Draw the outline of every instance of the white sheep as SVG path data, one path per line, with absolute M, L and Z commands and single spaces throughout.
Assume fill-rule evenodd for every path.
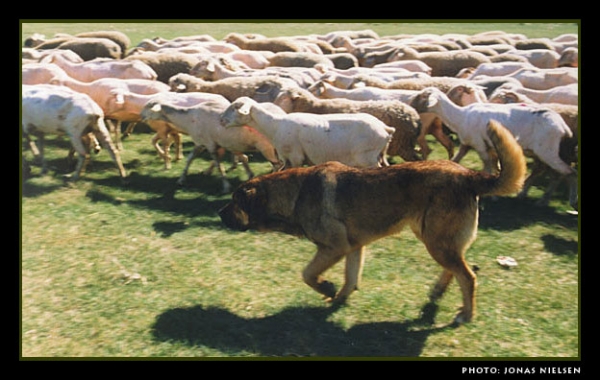
M 562 52 L 557 65 L 559 67 L 578 67 L 578 48 L 574 47 L 571 47 L 567 48 Z
M 577 83 L 564 85 L 554 87 L 544 90 L 535 90 L 524 87 L 507 84 L 498 87 L 490 97 L 495 93 L 502 90 L 509 90 L 519 94 L 523 95 L 537 103 L 555 103 L 571 105 L 578 105 L 579 101 L 579 87 Z
M 470 146 L 478 153 L 484 164 L 484 170 L 491 172 L 497 169 L 495 159 L 489 150 L 491 144 L 485 132 L 486 124 L 492 119 L 498 121 L 512 132 L 525 152 L 529 151 L 538 159 L 563 176 L 567 178 L 570 184 L 570 202 L 573 208 L 577 208 L 577 173 L 571 166 L 561 159 L 559 152 L 561 141 L 572 137 L 572 132 L 559 114 L 551 110 L 521 105 L 481 103 L 476 103 L 463 107 L 456 105 L 442 92 L 434 87 L 425 90 L 411 103 L 419 111 L 435 112 L 453 132 L 457 133 L 462 145 Z
M 546 90 L 554 87 L 576 83 L 578 83 L 578 69 L 570 67 L 561 67 L 563 68 L 545 69 L 522 69 L 506 76 L 517 79 L 525 87 L 537 90 Z
M 157 73 L 149 66 L 142 62 L 134 60 L 130 61 L 124 60 L 96 60 L 79 63 L 74 63 L 57 54 L 52 54 L 42 59 L 41 63 L 53 63 L 59 66 L 72 78 L 85 82 L 90 82 L 102 78 L 142 79 L 157 80 Z
M 344 89 L 336 87 L 323 81 L 319 81 L 308 89 L 311 93 L 320 98 L 325 99 L 332 99 L 341 98 L 366 101 L 371 100 L 396 100 L 407 104 L 411 102 L 414 97 L 418 92 L 417 90 L 395 89 L 391 89 L 368 86 L 349 89 Z M 426 135 L 432 135 L 443 145 L 447 152 L 450 159 L 453 155 L 454 149 L 454 142 L 444 133 L 442 124 L 438 117 L 434 114 L 429 112 L 419 113 L 421 121 L 421 129 L 416 141 L 420 147 L 422 159 L 426 159 L 432 151 L 426 140 Z
M 106 113 L 115 119 L 124 122 L 131 122 L 130 126 L 141 120 L 141 113 L 144 107 L 148 102 L 153 101 L 180 106 L 190 106 L 211 100 L 225 99 L 220 95 L 216 94 L 194 92 L 192 93 L 185 93 L 163 92 L 152 94 L 141 94 L 129 92 L 116 91 L 112 93 L 106 104 Z M 175 146 L 176 161 L 183 158 L 182 151 L 182 143 L 180 134 L 176 127 L 166 121 L 160 120 L 146 120 L 145 122 L 150 128 L 156 132 L 151 141 L 153 146 L 164 161 L 165 165 L 165 169 L 171 169 L 171 164 L 170 147 L 173 142 Z M 131 133 L 132 129 L 128 128 L 127 133 Z M 162 149 L 159 144 L 159 140 L 162 144 Z
M 444 76 L 453 77 L 457 75 L 460 70 L 469 67 L 477 67 L 479 64 L 492 62 L 487 56 L 477 52 L 463 50 L 436 52 L 419 52 L 412 48 L 408 47 L 401 47 L 396 50 L 394 54 L 390 56 L 389 61 L 398 60 L 419 60 L 425 63 L 432 68 L 431 76 Z
M 247 125 L 255 128 L 266 136 L 276 148 L 280 158 L 292 167 L 299 167 L 306 163 L 317 164 L 329 161 L 338 161 L 354 167 L 377 167 L 383 165 L 388 165 L 385 157 L 388 145 L 394 132 L 394 128 L 389 127 L 372 115 L 362 113 L 348 114 L 325 114 L 321 115 L 308 113 L 277 114 L 269 111 L 266 107 L 247 97 L 241 97 L 232 103 L 222 116 L 221 122 L 224 127 L 236 127 Z
M 535 66 L 527 62 L 521 62 L 508 61 L 504 62 L 499 62 L 483 63 L 472 70 L 472 72 L 465 78 L 470 79 L 481 75 L 496 76 L 502 76 L 511 74 L 521 69 L 526 68 L 531 69 L 535 69 Z
M 58 66 L 54 64 L 50 63 L 29 63 L 22 66 L 21 83 L 30 85 L 35 84 L 46 84 L 50 83 L 51 79 L 57 76 L 66 76 L 67 74 Z
M 105 115 L 105 119 L 117 120 L 115 126 L 109 123 L 109 127 L 113 132 L 115 137 L 114 141 L 118 149 L 122 149 L 122 145 L 120 135 L 120 119 L 113 117 L 107 106 L 110 101 L 119 93 L 132 92 L 142 94 L 151 94 L 169 91 L 170 87 L 166 84 L 158 81 L 145 79 L 134 79 L 104 78 L 98 79 L 91 82 L 86 82 L 75 79 L 67 75 L 61 75 L 54 78 L 49 82 L 52 84 L 66 86 L 76 91 L 89 95 L 102 109 Z
M 578 105 L 571 105 L 555 103 L 540 104 L 523 95 L 507 89 L 499 89 L 492 94 L 488 102 L 504 104 L 517 103 L 525 103 L 534 106 L 549 108 L 557 112 L 565 121 L 571 130 L 573 134 L 571 138 L 565 139 L 561 142 L 560 153 L 561 158 L 566 162 L 572 164 L 577 164 L 578 160 L 578 149 L 579 109 Z M 535 160 L 532 166 L 532 170 L 530 175 L 526 180 L 522 189 L 518 196 L 522 198 L 526 197 L 530 188 L 538 177 L 549 171 L 547 166 Z M 555 189 L 561 181 L 561 177 L 550 171 L 552 179 L 546 188 L 544 194 L 538 203 L 542 205 L 547 205 Z
M 560 58 L 560 54 L 553 50 L 545 49 L 536 49 L 524 50 L 514 49 L 507 53 L 526 58 L 529 63 L 538 68 L 545 69 L 554 68 L 558 67 L 558 62 Z
M 274 100 L 282 88 L 291 87 L 298 87 L 297 83 L 291 79 L 283 78 L 271 75 L 243 77 L 226 78 L 211 82 L 200 79 L 189 74 L 181 73 L 170 78 L 169 83 L 172 91 L 183 92 L 204 92 L 220 94 L 230 101 L 232 101 L 242 96 L 247 96 L 262 102 L 269 102 Z
M 250 178 L 254 176 L 247 163 L 247 158 L 243 156 L 243 152 L 259 151 L 273 166 L 276 171 L 282 166 L 274 148 L 267 138 L 255 130 L 246 126 L 235 129 L 225 129 L 220 124 L 220 117 L 230 104 L 225 98 L 209 100 L 189 107 L 173 105 L 156 98 L 146 103 L 141 113 L 142 120 L 163 120 L 173 125 L 181 132 L 190 136 L 196 146 L 189 155 L 184 169 L 177 182 L 180 185 L 184 184 L 190 164 L 197 155 L 205 149 L 211 154 L 214 164 L 206 172 L 210 172 L 215 165 L 218 169 L 223 183 L 223 192 L 229 192 L 231 187 L 220 162 L 219 148 L 223 148 L 242 157 L 247 173 Z
M 22 85 L 22 126 L 24 135 L 28 139 L 32 151 L 42 162 L 42 173 L 47 172 L 47 165 L 44 156 L 44 135 L 49 133 L 54 134 L 67 134 L 73 147 L 78 153 L 78 161 L 74 172 L 66 177 L 77 180 L 85 170 L 90 158 L 89 152 L 82 139 L 90 130 L 109 153 L 116 165 L 122 180 L 126 179 L 126 173 L 121 161 L 120 157 L 111 140 L 110 135 L 104 123 L 104 116 L 102 110 L 89 96 L 64 87 L 39 84 L 41 85 Z M 37 147 L 30 138 L 31 134 L 37 137 Z

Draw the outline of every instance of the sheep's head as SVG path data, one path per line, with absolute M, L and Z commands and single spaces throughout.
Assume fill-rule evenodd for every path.
M 507 89 L 498 88 L 492 95 L 489 100 L 490 103 L 508 104 L 513 103 L 517 103 L 522 102 L 518 94 Z
M 247 97 L 240 97 L 230 104 L 226 110 L 222 114 L 220 118 L 220 122 L 222 126 L 227 128 L 232 127 L 237 127 L 249 124 L 251 117 L 251 110 L 254 104 L 254 101 Z
M 444 93 L 438 89 L 433 87 L 429 87 L 416 94 L 413 98 L 410 104 L 416 111 L 420 113 L 429 112 L 431 108 L 438 104 L 438 99 Z
M 162 120 L 162 108 L 161 104 L 154 101 L 149 101 L 143 108 L 140 113 L 140 117 L 142 121 L 155 120 Z

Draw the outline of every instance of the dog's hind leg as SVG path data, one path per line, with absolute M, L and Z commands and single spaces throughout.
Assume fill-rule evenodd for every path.
M 333 301 L 336 302 L 343 303 L 350 295 L 353 291 L 358 290 L 358 288 L 362 274 L 362 270 L 364 262 L 364 247 L 360 247 L 360 248 L 346 255 L 345 282 L 341 290 L 336 295 Z
M 439 249 L 428 247 L 429 252 L 438 263 L 443 266 L 444 270 L 433 290 L 430 296 L 432 302 L 441 297 L 453 277 L 456 277 L 462 292 L 463 304 L 461 310 L 455 318 L 455 323 L 465 323 L 471 321 L 474 315 L 475 310 L 476 276 L 464 260 L 462 252 Z

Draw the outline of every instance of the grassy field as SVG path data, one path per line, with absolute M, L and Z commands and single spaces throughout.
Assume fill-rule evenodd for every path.
M 478 314 L 473 323 L 456 328 L 449 325 L 461 301 L 458 286 L 454 283 L 437 306 L 427 305 L 427 295 L 441 270 L 410 232 L 378 241 L 368 247 L 361 290 L 353 294 L 347 306 L 332 308 L 302 282 L 300 273 L 315 251 L 311 242 L 282 234 L 238 233 L 224 229 L 216 213 L 231 197 L 220 193 L 221 184 L 217 176 L 200 174 L 210 164 L 207 155 L 193 162 L 186 187 L 174 185 L 185 162 L 176 162 L 168 172 L 150 144 L 151 134 L 139 130 L 124 141 L 123 162 L 130 175 L 130 184 L 122 185 L 106 151 L 94 156 L 85 177 L 77 183 L 64 183 L 62 175 L 71 171 L 65 158 L 69 145 L 65 138 L 48 138 L 47 153 L 51 171 L 41 177 L 39 165 L 32 166 L 32 175 L 21 180 L 21 354 L 22 358 L 59 357 L 157 358 L 209 357 L 246 358 L 250 357 L 481 358 L 576 358 L 580 356 L 578 216 L 569 213 L 566 191 L 561 186 L 548 207 L 534 206 L 545 185 L 532 190 L 530 200 L 512 198 L 482 199 L 478 238 L 466 255 L 470 263 L 478 267 Z M 209 33 L 218 38 L 230 31 L 254 31 L 269 34 L 297 34 L 346 29 L 373 29 L 382 34 L 456 32 L 455 24 L 436 24 L 433 30 L 418 24 L 234 24 L 27 24 L 22 25 L 23 37 L 35 32 L 48 34 L 112 28 L 128 33 L 133 41 L 151 37 Z M 518 24 L 468 24 L 469 32 L 504 29 L 533 36 L 549 36 L 577 31 L 577 24 Z M 506 270 L 495 263 L 498 255 L 513 256 L 520 266 Z M 250 159 L 256 174 L 267 173 L 270 165 L 257 154 Z M 326 275 L 338 285 L 343 281 L 343 264 L 338 264 Z M 475 154 L 469 153 L 461 163 L 478 170 L 482 166 Z M 242 169 L 227 174 L 234 186 L 246 179 Z M 445 150 L 431 139 L 433 158 L 444 158 Z M 23 157 L 31 163 L 32 156 L 22 141 Z M 185 153 L 193 146 L 185 138 Z

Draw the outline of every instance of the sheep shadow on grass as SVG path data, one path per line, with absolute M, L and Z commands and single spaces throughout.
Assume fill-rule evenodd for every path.
M 401 357 L 419 357 L 429 335 L 454 327 L 455 325 L 436 326 L 432 325 L 437 308 L 435 304 L 426 304 L 422 311 L 422 316 L 418 319 L 401 322 L 381 322 L 358 324 L 346 330 L 326 319 L 340 306 L 320 307 L 293 307 L 285 309 L 274 315 L 258 318 L 244 318 L 222 308 L 198 306 L 172 309 L 159 315 L 152 329 L 154 337 L 158 342 L 180 342 L 192 346 L 206 346 L 236 355 L 249 353 L 263 357 Z

